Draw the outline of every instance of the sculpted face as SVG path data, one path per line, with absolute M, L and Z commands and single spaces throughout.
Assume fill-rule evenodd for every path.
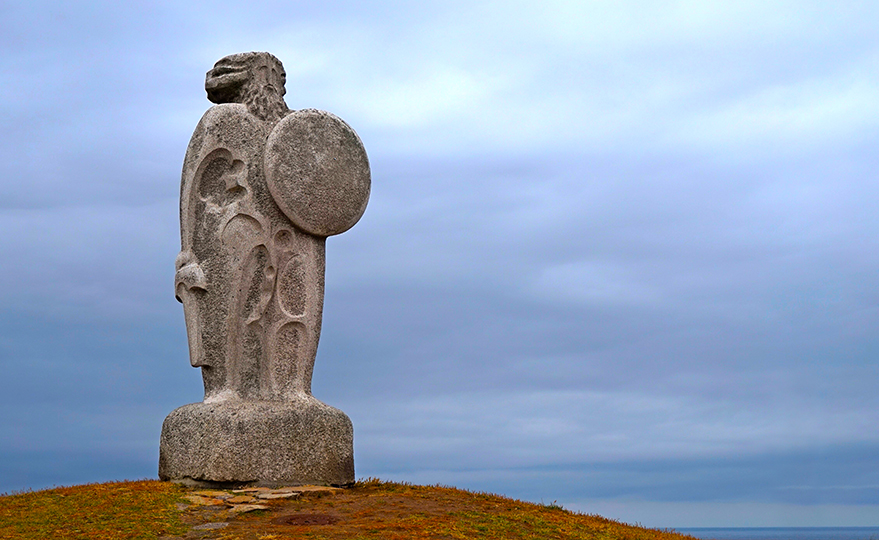
M 205 87 L 210 101 L 217 104 L 241 102 L 245 86 L 250 78 L 249 67 L 244 59 L 238 58 L 242 55 L 230 55 L 219 60 L 212 70 L 208 71 L 206 75 Z
M 276 120 L 284 116 L 288 111 L 284 102 L 286 75 L 282 65 L 278 59 L 269 53 L 251 52 L 230 55 L 220 59 L 206 75 L 205 87 L 210 101 L 217 104 L 228 103 L 240 103 L 247 104 L 252 113 L 264 120 Z

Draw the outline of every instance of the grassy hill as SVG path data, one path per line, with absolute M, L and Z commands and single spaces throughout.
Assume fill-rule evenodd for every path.
M 679 534 L 627 525 L 598 516 L 573 513 L 555 505 L 535 505 L 496 495 L 477 493 L 442 486 L 416 486 L 370 479 L 343 490 L 328 488 L 303 488 L 206 491 L 153 480 L 84 485 L 0 496 L 0 539 L 224 539 L 228 540 L 339 539 L 493 539 L 497 538 L 524 539 L 679 540 L 693 538 Z

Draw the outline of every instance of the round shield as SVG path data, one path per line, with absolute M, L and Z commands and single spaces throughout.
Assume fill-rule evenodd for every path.
M 295 225 L 312 234 L 320 236 L 329 236 L 345 232 L 358 221 L 365 210 L 369 197 L 371 180 L 368 159 L 363 145 L 355 131 L 339 118 L 330 113 L 313 109 L 304 109 L 289 114 L 280 121 L 268 137 L 265 154 L 265 171 L 268 188 L 278 206 Z

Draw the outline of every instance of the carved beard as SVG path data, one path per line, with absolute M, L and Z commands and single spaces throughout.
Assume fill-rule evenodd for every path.
M 264 121 L 273 123 L 287 115 L 290 111 L 283 99 L 272 85 L 267 85 L 260 87 L 252 77 L 248 83 L 248 88 L 244 91 L 244 96 L 241 102 L 246 105 L 250 113 Z

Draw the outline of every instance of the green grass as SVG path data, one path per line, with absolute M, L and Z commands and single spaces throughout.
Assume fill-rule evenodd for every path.
M 93 540 L 114 539 L 154 539 L 162 535 L 183 535 L 187 529 L 180 521 L 180 511 L 175 507 L 185 490 L 173 484 L 155 481 L 138 481 L 86 485 L 0 496 L 0 539 L 89 539 Z
M 304 495 L 297 499 L 278 499 L 265 502 L 269 510 L 235 515 L 227 512 L 224 507 L 178 507 L 189 489 L 165 482 L 147 481 L 95 484 L 0 496 L 0 539 L 153 539 L 163 536 L 183 537 L 195 525 L 212 521 L 228 522 L 228 527 L 211 531 L 192 531 L 197 537 L 224 540 L 282 540 L 307 538 L 313 540 L 401 540 L 413 538 L 445 540 L 499 539 L 618 540 L 682 540 L 690 538 L 676 533 L 628 525 L 598 516 L 571 512 L 556 504 L 532 504 L 492 494 L 471 492 L 444 486 L 419 486 L 368 479 L 337 493 Z M 277 519 L 298 514 L 333 516 L 333 525 L 291 525 Z

